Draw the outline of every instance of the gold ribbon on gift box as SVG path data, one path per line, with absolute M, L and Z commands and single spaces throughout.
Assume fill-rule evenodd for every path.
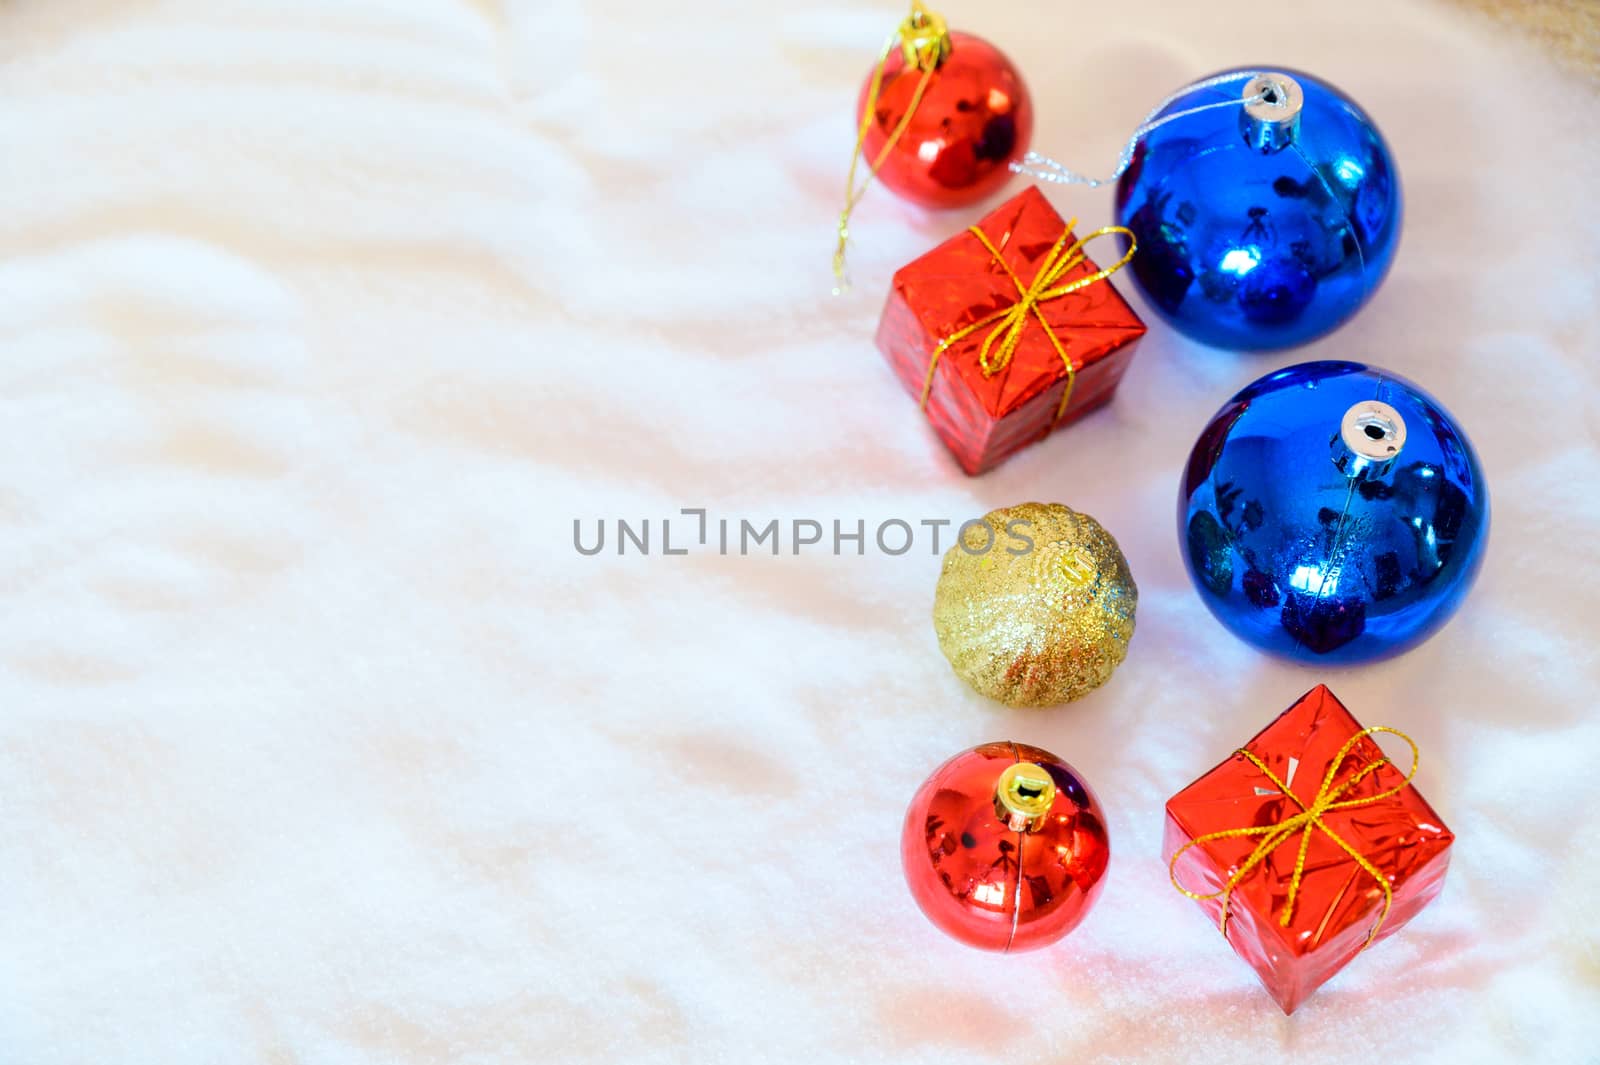
M 1132 231 L 1122 226 L 1104 226 L 1067 245 L 1077 220 L 1069 221 L 1030 284 L 1025 285 L 984 231 L 976 224 L 967 230 L 977 238 L 1014 284 L 1019 295 L 1016 302 L 986 315 L 942 338 L 932 353 L 919 403 L 926 410 L 939 359 L 948 348 L 985 328 L 990 328 L 978 351 L 979 366 L 985 378 L 993 378 L 1009 365 L 1031 318 L 1035 318 L 1066 367 L 1068 381 L 1051 423 L 1061 419 L 1072 396 L 1077 366 L 1038 305 L 1065 296 L 1109 277 L 1132 259 L 1137 247 Z M 1085 261 L 1084 247 L 1096 238 L 1113 234 L 1125 234 L 1129 246 L 1120 261 L 1063 284 L 1061 278 Z
M 1362 729 L 1348 740 L 1331 762 L 1322 783 L 1311 804 L 1307 805 L 1254 754 L 1242 748 L 1234 752 L 1244 756 L 1301 810 L 1275 824 L 1257 825 L 1208 833 L 1193 838 L 1175 852 L 1169 863 L 1169 876 L 1174 887 L 1183 894 L 1198 901 L 1222 899 L 1220 930 L 1226 934 L 1231 894 L 1240 882 L 1259 866 L 1276 847 L 1297 832 L 1303 833 L 1279 924 L 1288 927 L 1304 873 L 1312 831 L 1320 830 L 1349 855 L 1359 868 L 1372 877 L 1384 894 L 1383 907 L 1367 935 L 1366 946 L 1371 944 L 1393 903 L 1393 889 L 1387 877 L 1322 819 L 1330 811 L 1374 804 L 1397 794 L 1410 784 L 1418 769 L 1419 753 L 1416 743 L 1408 735 L 1393 728 L 1376 726 Z M 1413 756 L 1411 768 L 1400 784 L 1370 796 L 1353 799 L 1342 798 L 1363 779 L 1391 761 L 1384 756 L 1370 762 L 1335 789 L 1332 782 L 1345 758 L 1363 738 L 1380 732 L 1393 734 L 1408 742 Z M 1258 835 L 1264 838 L 1217 892 L 1196 893 L 1179 884 L 1175 871 L 1178 860 L 1188 849 L 1209 841 Z

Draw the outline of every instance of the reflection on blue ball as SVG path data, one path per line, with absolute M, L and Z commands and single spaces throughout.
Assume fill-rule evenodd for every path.
M 1220 107 L 1173 121 L 1146 134 L 1117 188 L 1117 222 L 1135 233 L 1139 249 L 1129 269 L 1160 314 L 1184 335 L 1217 347 L 1240 350 L 1276 349 L 1305 343 L 1330 331 L 1354 314 L 1380 284 L 1392 261 L 1399 238 L 1402 212 L 1399 177 L 1387 146 L 1369 118 L 1337 89 L 1307 74 L 1286 69 L 1304 93 L 1298 127 L 1283 146 L 1261 152 L 1251 145 L 1242 107 Z M 1163 110 L 1163 115 L 1212 102 L 1239 99 L 1244 81 L 1189 92 Z
M 1178 511 L 1180 542 L 1190 575 L 1210 611 L 1239 637 L 1266 650 L 1306 661 L 1352 663 L 1399 653 L 1427 637 L 1451 616 L 1476 576 L 1487 539 L 1490 506 L 1483 474 L 1470 442 L 1445 409 L 1416 385 L 1388 371 L 1350 362 L 1316 362 L 1295 366 L 1264 376 L 1240 392 L 1214 416 L 1194 445 L 1181 486 Z M 1392 413 L 1379 416 L 1346 418 L 1349 413 L 1375 410 L 1374 401 Z

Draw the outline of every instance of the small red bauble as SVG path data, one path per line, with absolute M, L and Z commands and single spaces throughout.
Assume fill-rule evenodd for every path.
M 1004 54 L 983 39 L 959 32 L 948 32 L 949 51 L 933 72 L 908 124 L 877 171 L 876 178 L 904 198 L 924 206 L 943 208 L 974 204 L 1002 186 L 1010 176 L 1009 164 L 1023 156 L 1031 137 L 1033 119 L 1030 95 L 1017 69 Z M 897 50 L 887 58 L 872 118 L 862 145 L 862 157 L 875 160 L 912 105 L 924 73 Z M 857 122 L 863 119 L 873 78 L 870 73 L 857 103 Z
M 954 757 L 934 772 L 919 789 L 906 814 L 900 852 L 908 885 L 922 912 L 942 930 L 967 945 L 995 951 L 1020 951 L 1044 946 L 1063 938 L 1082 920 L 1098 895 L 1111 852 L 1104 817 L 1092 792 L 1073 768 L 1045 750 L 1021 744 L 1002 742 L 983 745 Z

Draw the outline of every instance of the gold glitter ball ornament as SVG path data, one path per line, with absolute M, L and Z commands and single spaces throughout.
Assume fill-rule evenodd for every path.
M 1137 590 L 1128 565 L 1114 538 L 1092 517 L 1059 504 L 1025 503 L 989 512 L 983 519 L 963 525 L 956 544 L 945 554 L 935 596 L 933 620 L 940 647 L 957 674 L 980 693 L 1011 706 L 1048 706 L 1071 701 L 1105 683 L 1126 655 L 1135 625 Z

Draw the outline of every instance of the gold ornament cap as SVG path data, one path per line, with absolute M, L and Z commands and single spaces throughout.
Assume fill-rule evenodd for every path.
M 933 621 L 940 647 L 957 674 L 980 693 L 1013 707 L 1045 707 L 1071 701 L 1104 684 L 1126 656 L 1135 625 L 1137 590 L 1126 560 L 1114 538 L 1092 517 L 1060 504 L 1025 503 L 1000 509 L 962 526 L 955 545 L 945 554 L 935 594 Z
M 947 59 L 951 51 L 951 41 L 944 16 L 930 10 L 918 0 L 914 0 L 911 13 L 902 23 L 898 31 L 903 60 L 907 67 L 924 71 L 936 68 Z
M 1018 762 L 1009 766 L 1001 775 L 996 785 L 995 812 L 1012 831 L 1023 832 L 1035 831 L 1042 827 L 1054 802 L 1056 789 L 1054 781 L 1042 766 L 1031 762 Z

